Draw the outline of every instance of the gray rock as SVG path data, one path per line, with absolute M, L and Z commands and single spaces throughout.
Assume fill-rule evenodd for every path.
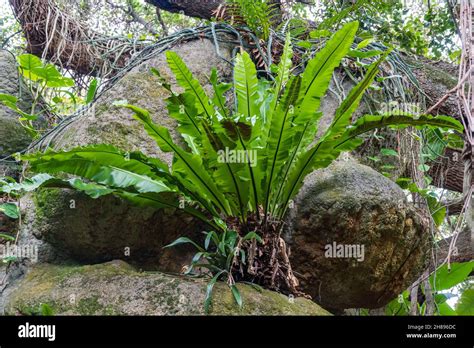
M 429 245 L 429 234 L 426 222 L 406 200 L 403 192 L 395 183 L 366 166 L 350 161 L 340 161 L 323 170 L 317 171 L 306 178 L 304 186 L 294 201 L 294 209 L 290 209 L 286 237 L 292 251 L 291 256 L 292 265 L 301 282 L 302 290 L 323 306 L 332 309 L 361 308 L 379 308 L 394 298 L 411 284 L 422 272 Z M 360 249 L 348 249 L 345 254 L 331 254 L 325 252 L 352 245 Z
M 31 143 L 31 137 L 20 124 L 18 120 L 18 114 L 8 108 L 0 103 L 0 157 L 4 157 L 23 149 Z M 0 93 L 12 95 L 20 98 L 25 97 L 27 93 L 20 81 L 16 63 L 13 55 L 6 50 L 0 49 Z M 26 110 L 28 105 L 28 98 L 24 98 L 20 100 L 20 107 Z
M 326 170 L 317 172 L 310 176 L 296 200 L 296 208 L 290 212 L 290 227 L 286 237 L 292 248 L 292 261 L 305 291 L 324 306 L 337 309 L 355 307 L 380 307 L 406 287 L 421 267 L 424 251 L 423 247 L 415 247 L 417 242 L 423 246 L 428 237 L 420 218 L 408 205 L 401 190 L 392 182 L 365 166 L 338 164 Z M 36 210 L 23 231 L 21 242 L 39 244 L 41 262 L 63 263 L 67 258 L 84 263 L 97 263 L 117 259 L 123 259 L 144 269 L 158 269 L 162 271 L 177 272 L 189 261 L 193 251 L 186 248 L 161 249 L 182 234 L 196 239 L 203 226 L 187 216 L 173 210 L 156 211 L 133 207 L 118 198 L 108 197 L 93 200 L 79 193 L 68 190 L 42 190 L 35 194 L 28 204 L 34 203 Z M 162 53 L 154 58 L 133 69 L 100 97 L 89 111 L 75 120 L 52 140 L 52 146 L 57 149 L 66 149 L 87 144 L 110 143 L 126 151 L 140 150 L 148 155 L 158 157 L 170 163 L 171 154 L 163 154 L 127 110 L 111 106 L 115 100 L 123 100 L 149 110 L 156 123 L 169 127 L 175 141 L 181 141 L 174 130 L 175 122 L 167 116 L 165 104 L 167 92 L 158 86 L 157 79 L 150 71 L 150 67 L 156 67 L 175 84 Z M 216 55 L 214 47 L 208 40 L 187 43 L 173 49 L 180 55 L 203 84 L 207 84 L 207 77 L 212 67 L 217 67 L 222 76 L 230 77 L 230 67 Z M 324 257 L 324 245 L 334 243 L 363 244 L 365 248 L 365 261 L 360 262 L 343 259 L 329 259 Z M 335 110 L 336 101 L 333 95 L 322 104 L 326 114 L 322 129 L 329 124 L 331 112 Z M 113 312 L 132 313 L 127 308 Z M 229 57 L 230 52 L 221 47 L 221 51 Z M 64 289 L 70 286 L 75 289 L 74 284 L 66 283 Z M 119 286 L 129 286 L 120 281 L 117 276 Z M 70 309 L 60 309 L 59 313 L 66 313 Z M 79 313 L 76 308 L 70 313 Z
M 30 315 L 41 313 L 41 304 L 47 304 L 53 311 L 54 315 L 200 315 L 205 314 L 203 305 L 205 296 L 207 280 L 168 275 L 157 272 L 138 272 L 123 261 L 113 261 L 108 263 L 86 266 L 62 266 L 42 264 L 30 269 L 26 275 L 11 291 L 0 312 L 9 315 L 23 314 Z M 249 285 L 237 284 L 243 299 L 243 308 L 239 309 L 231 295 L 229 288 L 224 283 L 218 282 L 214 288 L 210 314 L 215 315 L 331 315 L 309 299 L 299 298 L 290 299 L 282 294 L 266 290 L 259 290 Z
M 7 157 L 26 148 L 30 143 L 32 138 L 21 125 L 18 120 L 18 114 L 0 103 L 0 177 L 9 176 L 16 177 L 21 167 L 11 158 L 4 160 Z M 13 55 L 8 50 L 0 49 L 0 93 L 14 96 L 20 98 L 19 107 L 25 111 L 28 111 L 28 107 L 31 107 L 31 100 L 27 91 L 19 76 L 15 59 Z
M 183 234 L 197 239 L 204 226 L 187 215 L 174 210 L 164 210 L 156 211 L 132 206 L 123 200 L 110 196 L 94 200 L 80 193 L 69 190 L 42 190 L 35 194 L 36 215 L 32 230 L 36 238 L 46 241 L 75 260 L 83 262 L 101 262 L 116 259 L 124 259 L 131 262 L 138 262 L 142 267 L 177 272 L 191 259 L 192 249 L 185 247 L 172 248 L 163 250 L 162 247 Z M 168 92 L 158 84 L 158 79 L 149 69 L 155 67 L 176 86 L 174 77 L 168 67 L 164 53 L 159 55 L 132 69 L 110 89 L 104 92 L 87 112 L 75 120 L 53 139 L 52 146 L 59 151 L 90 144 L 110 143 L 125 151 L 134 151 L 139 150 L 148 155 L 157 157 L 171 164 L 172 153 L 162 153 L 154 141 L 148 136 L 139 122 L 133 119 L 131 111 L 111 105 L 114 101 L 125 100 L 129 103 L 149 110 L 155 122 L 170 129 L 174 140 L 179 142 L 178 134 L 174 130 L 176 122 L 168 116 L 165 100 L 168 96 Z M 208 77 L 213 67 L 217 67 L 222 76 L 229 77 L 231 73 L 230 66 L 216 54 L 215 48 L 209 40 L 189 42 L 174 48 L 202 84 L 209 88 Z M 230 51 L 221 46 L 221 53 L 230 57 Z

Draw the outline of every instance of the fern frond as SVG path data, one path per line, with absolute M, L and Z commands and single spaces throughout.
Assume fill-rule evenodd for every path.
M 272 24 L 276 15 L 276 4 L 270 4 L 265 0 L 227 0 L 226 7 L 226 11 L 222 14 L 225 21 L 231 19 L 231 24 L 243 24 L 247 25 L 249 29 L 256 33 L 260 38 L 265 40 L 269 37 Z

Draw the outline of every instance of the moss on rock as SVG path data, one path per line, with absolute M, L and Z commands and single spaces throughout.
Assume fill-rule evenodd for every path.
M 392 181 L 370 168 L 351 161 L 338 161 L 323 170 L 319 170 L 309 175 L 294 202 L 294 209 L 289 210 L 286 238 L 292 249 L 291 259 L 293 268 L 299 276 L 302 290 L 310 295 L 326 308 L 340 309 L 353 308 L 380 308 L 394 298 L 420 276 L 424 269 L 429 249 L 428 221 L 422 217 L 406 199 L 403 191 Z M 326 254 L 333 249 L 335 244 L 348 250 L 340 255 Z
M 206 285 L 206 279 L 196 279 L 180 276 L 174 276 L 156 272 L 138 272 L 128 264 L 122 261 L 113 261 L 107 263 L 84 266 L 63 266 L 42 264 L 32 268 L 11 293 L 5 307 L 5 314 L 16 314 L 20 313 L 28 315 L 38 313 L 42 304 L 47 304 L 56 315 L 205 315 L 203 307 Z M 237 284 L 244 301 L 242 310 L 237 306 L 227 286 L 219 282 L 215 287 L 210 314 L 215 315 L 331 315 L 329 313 L 310 300 L 302 298 L 291 299 L 281 294 L 244 284 Z
M 43 190 L 35 195 L 36 215 L 33 232 L 36 237 L 47 242 L 57 250 L 78 262 L 95 263 L 121 259 L 137 264 L 146 269 L 169 271 L 178 271 L 189 262 L 193 254 L 190 247 L 186 246 L 171 250 L 161 248 L 180 236 L 185 235 L 194 239 L 199 239 L 204 228 L 203 224 L 183 212 L 163 209 L 158 211 L 141 207 L 134 207 L 124 200 L 109 196 L 94 200 L 84 194 L 65 189 L 59 190 Z M 67 150 L 77 146 L 105 143 L 110 144 L 126 152 L 140 151 L 149 156 L 159 158 L 170 165 L 172 161 L 172 153 L 163 153 L 145 131 L 141 123 L 134 119 L 131 112 L 127 109 L 114 106 L 114 101 L 123 100 L 148 110 L 156 123 L 168 128 L 175 142 L 184 143 L 176 130 L 176 120 L 168 116 L 166 100 L 169 96 L 169 92 L 159 84 L 159 78 L 150 71 L 151 67 L 158 69 L 163 76 L 174 82 L 174 77 L 167 65 L 164 53 L 160 53 L 130 70 L 108 90 L 101 94 L 91 107 L 75 119 L 51 140 L 51 146 L 58 150 Z M 203 83 L 204 87 L 210 89 L 208 78 L 211 68 L 215 67 L 225 76 L 230 77 L 232 67 L 217 55 L 213 43 L 208 40 L 197 40 L 173 48 L 185 61 L 197 79 Z M 232 51 L 221 48 L 221 53 L 230 57 Z M 74 208 L 69 207 L 72 201 Z

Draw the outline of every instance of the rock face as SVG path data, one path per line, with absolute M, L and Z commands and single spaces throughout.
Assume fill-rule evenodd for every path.
M 186 253 L 187 248 L 169 249 L 163 251 L 162 247 L 182 235 L 195 236 L 203 230 L 203 226 L 186 215 L 173 210 L 156 211 L 131 206 L 126 202 L 114 197 L 104 197 L 94 200 L 80 193 L 67 190 L 44 190 L 34 196 L 37 212 L 33 229 L 38 238 L 45 240 L 58 249 L 68 252 L 73 259 L 85 262 L 100 262 L 121 258 L 130 261 L 139 261 L 142 266 L 157 267 L 162 270 L 177 271 L 189 260 L 190 253 Z M 158 124 L 174 129 L 175 121 L 169 117 L 165 100 L 168 96 L 168 92 L 159 86 L 157 77 L 149 71 L 151 67 L 156 68 L 176 86 L 174 77 L 168 67 L 163 53 L 132 69 L 109 90 L 103 93 L 88 112 L 78 118 L 56 137 L 52 139 L 54 148 L 65 149 L 88 144 L 110 143 L 126 151 L 139 150 L 150 156 L 158 157 L 170 163 L 173 156 L 169 153 L 162 153 L 151 138 L 146 133 L 140 123 L 133 119 L 130 111 L 112 106 L 113 101 L 123 100 L 148 110 Z M 222 76 L 230 76 L 229 64 L 217 56 L 214 45 L 208 40 L 190 42 L 172 49 L 183 58 L 190 69 L 203 85 L 209 87 L 207 77 L 213 67 L 217 67 Z M 221 47 L 221 53 L 230 57 L 230 52 Z M 180 141 L 176 132 L 171 131 L 175 141 Z
M 205 314 L 203 306 L 206 289 L 206 280 L 167 275 L 160 273 L 138 272 L 123 261 L 113 261 L 104 264 L 85 266 L 57 266 L 45 264 L 39 265 L 32 269 L 12 292 L 3 309 L 4 313 L 12 315 L 19 314 L 31 315 L 40 313 L 41 304 L 48 304 L 54 315 L 200 315 Z M 222 283 L 217 283 L 214 289 L 210 314 L 219 315 L 331 315 L 309 299 L 298 298 L 291 300 L 286 296 L 266 290 L 258 290 L 248 285 L 238 284 L 244 303 L 242 310 L 237 307 L 227 286 Z
M 29 145 L 31 141 L 31 137 L 20 124 L 18 120 L 18 114 L 8 108 L 0 102 L 0 159 L 23 149 Z M 0 93 L 12 95 L 18 97 L 27 95 L 26 90 L 22 89 L 20 94 L 20 82 L 17 68 L 15 60 L 11 53 L 6 50 L 0 49 Z M 0 162 L 0 176 L 12 175 L 17 166 L 13 163 L 6 165 Z M 20 104 L 20 108 L 27 110 L 28 102 L 28 98 L 22 98 Z
M 99 263 L 121 259 L 142 269 L 178 273 L 195 252 L 185 246 L 163 250 L 163 246 L 184 235 L 196 240 L 205 227 L 187 215 L 174 210 L 155 210 L 135 207 L 120 199 L 110 196 L 94 200 L 80 193 L 63 189 L 37 191 L 31 197 L 21 200 L 25 209 L 19 243 L 38 246 L 40 264 L 33 267 L 22 281 L 18 281 L 28 269 L 20 266 L 16 275 L 0 298 L 0 312 L 34 314 L 42 303 L 50 304 L 56 314 L 201 314 L 206 282 L 158 273 L 138 272 L 121 261 L 90 266 L 77 266 L 78 263 Z M 294 269 L 301 281 L 303 290 L 326 308 L 339 309 L 355 307 L 378 308 L 404 290 L 421 271 L 428 236 L 421 218 L 409 206 L 401 190 L 392 182 L 369 168 L 351 162 L 337 164 L 325 170 L 316 172 L 308 178 L 289 215 L 286 238 L 292 249 L 291 257 Z M 110 89 L 104 92 L 88 111 L 45 141 L 58 150 L 89 144 L 110 143 L 125 151 L 140 151 L 171 163 L 171 154 L 163 154 L 128 110 L 111 105 L 117 100 L 123 100 L 148 110 L 156 122 L 169 128 L 175 141 L 179 142 L 174 120 L 169 118 L 165 103 L 167 92 L 158 85 L 158 79 L 149 70 L 155 66 L 175 87 L 174 79 L 167 66 L 165 56 L 161 54 L 132 69 Z M 247 302 L 242 312 L 238 311 L 224 284 L 217 285 L 212 314 L 328 314 L 313 302 L 301 299 L 291 303 L 284 296 L 268 291 L 259 292 L 252 287 L 238 284 Z M 216 54 L 211 42 L 202 39 L 172 49 L 180 55 L 202 84 L 209 88 L 207 77 L 213 67 L 217 67 L 221 76 L 230 77 L 230 66 Z M 360 262 L 350 257 L 327 258 L 325 246 L 334 244 L 365 246 Z M 331 95 L 322 102 L 325 118 L 321 129 L 326 128 L 337 105 L 337 98 Z M 230 51 L 221 46 L 221 53 L 230 58 Z M 67 261 L 76 266 L 67 266 Z
M 309 176 L 294 203 L 294 209 L 290 209 L 288 230 L 286 238 L 292 249 L 291 259 L 294 270 L 299 277 L 303 290 L 324 307 L 330 309 L 361 308 L 379 308 L 395 297 L 415 280 L 421 273 L 424 266 L 428 248 L 429 233 L 423 220 L 406 201 L 403 191 L 394 183 L 370 168 L 351 161 L 345 162 L 336 162 L 325 170 L 318 171 Z

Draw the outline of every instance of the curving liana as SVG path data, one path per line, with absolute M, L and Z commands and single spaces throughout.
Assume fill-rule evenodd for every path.
M 153 69 L 163 87 L 169 90 L 168 106 L 169 116 L 177 120 L 179 132 L 186 146 L 181 146 L 174 142 L 167 128 L 154 123 L 147 111 L 132 105 L 121 105 L 132 111 L 136 120 L 140 122 L 162 151 L 174 153 L 171 168 L 158 158 L 149 157 L 139 152 L 126 153 L 110 145 L 92 145 L 61 152 L 50 151 L 22 156 L 23 160 L 28 161 L 32 172 L 41 173 L 21 184 L 6 184 L 0 189 L 4 191 L 34 190 L 39 187 L 70 187 L 84 192 L 94 198 L 109 194 L 120 196 L 137 205 L 181 209 L 205 222 L 213 231 L 193 264 L 198 265 L 200 258 L 208 257 L 215 267 L 210 269 L 214 282 L 220 277 L 226 277 L 236 299 L 241 298 L 234 285 L 235 281 L 251 281 L 282 292 L 298 294 L 298 282 L 291 270 L 284 243 L 279 234 L 289 203 L 301 187 L 304 179 L 312 171 L 326 167 L 344 151 L 353 151 L 363 142 L 359 135 L 381 127 L 392 126 L 396 127 L 415 126 L 448 128 L 462 132 L 462 125 L 451 117 L 423 115 L 416 117 L 407 114 L 389 115 L 366 115 L 353 122 L 352 116 L 365 92 L 371 85 L 388 51 L 368 67 L 365 75 L 336 110 L 334 118 L 324 135 L 317 139 L 318 122 L 322 116 L 319 105 L 327 92 L 334 70 L 349 52 L 358 28 L 357 21 L 344 25 L 308 63 L 304 73 L 297 75 L 292 74 L 292 48 L 288 37 L 273 82 L 257 78 L 256 68 L 247 52 L 236 55 L 233 85 L 219 83 L 216 71 L 212 72 L 210 80 L 213 87 L 213 96 L 208 95 L 177 54 L 167 51 L 168 64 L 184 92 L 179 94 Z M 233 251 L 216 257 L 208 249 L 211 240 L 217 249 L 226 239 L 230 230 Z M 235 98 L 234 107 L 228 108 L 225 96 L 232 86 Z M 73 178 L 66 180 L 54 177 L 58 173 L 72 174 Z M 188 203 L 183 206 L 179 201 L 184 197 Z M 184 237 L 175 243 L 190 242 Z M 234 154 L 233 160 L 228 159 L 228 153 Z

